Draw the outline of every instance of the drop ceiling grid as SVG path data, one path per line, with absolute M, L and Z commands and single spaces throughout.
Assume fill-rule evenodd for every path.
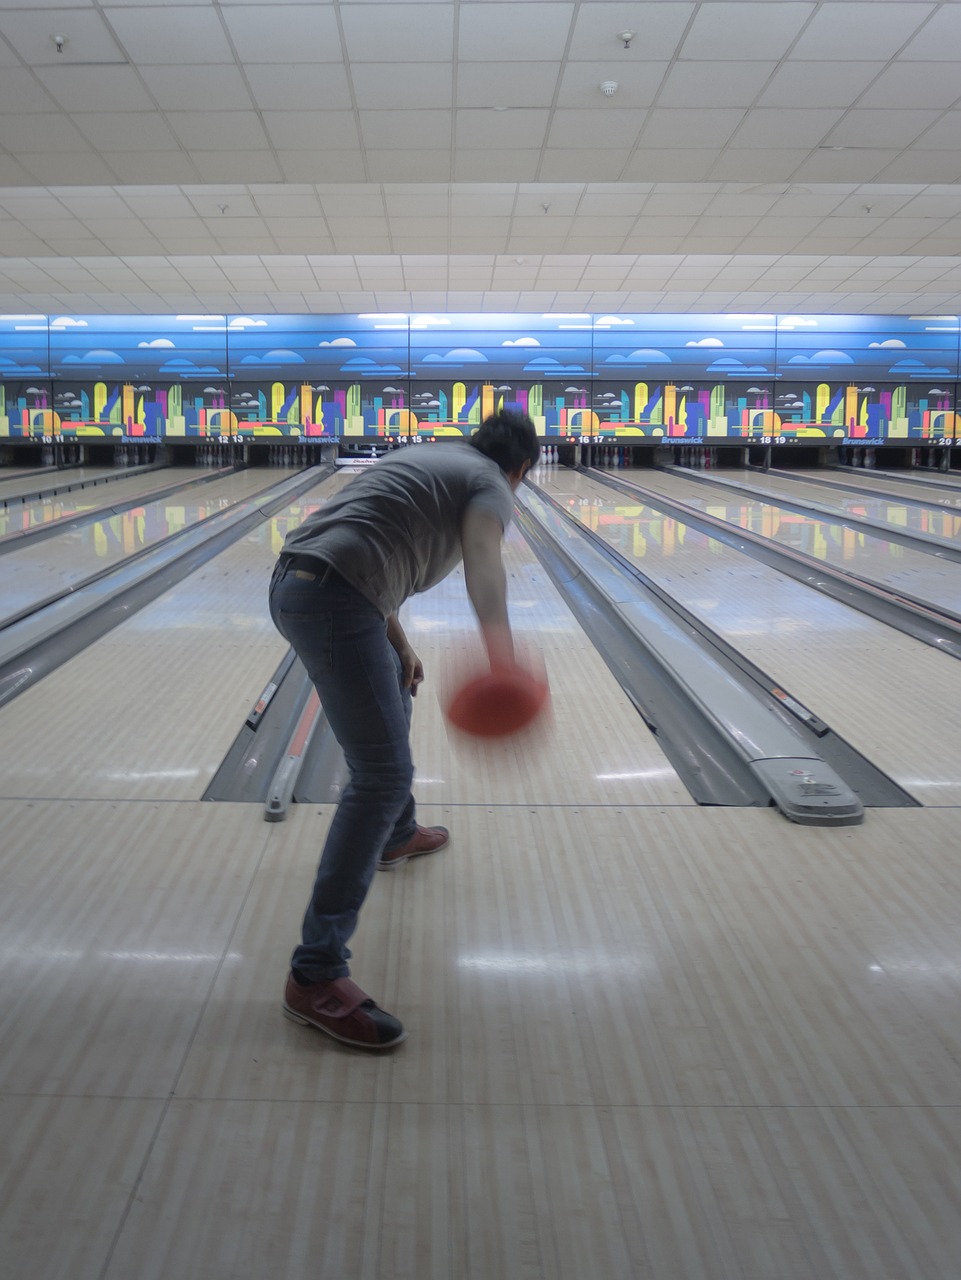
M 946 3 L 663 3 L 645 7 L 642 38 L 625 51 L 613 37 L 638 7 L 617 3 L 485 2 L 279 4 L 95 2 L 89 5 L 0 2 L 0 185 L 0 253 L 16 260 L 54 256 L 60 265 L 40 287 L 73 285 L 57 297 L 113 298 L 127 292 L 128 277 L 105 269 L 112 258 L 154 257 L 158 271 L 134 276 L 148 293 L 164 284 L 170 257 L 196 254 L 216 264 L 222 278 L 177 277 L 187 290 L 217 289 L 220 297 L 246 297 L 249 280 L 225 260 L 241 253 L 266 259 L 258 282 L 288 299 L 297 295 L 270 266 L 270 258 L 314 251 L 349 259 L 367 249 L 380 258 L 356 283 L 377 295 L 514 296 L 583 295 L 604 283 L 609 297 L 653 297 L 630 273 L 641 250 L 675 263 L 715 253 L 735 259 L 729 272 L 670 267 L 663 282 L 679 309 L 730 296 L 782 296 L 805 285 L 789 260 L 780 280 L 744 259 L 756 248 L 772 255 L 934 256 L 944 264 L 961 248 L 957 180 L 961 175 L 961 95 L 954 92 L 961 5 Z M 953 297 L 956 284 L 934 293 L 938 272 L 914 280 L 907 260 L 891 273 L 847 274 L 868 306 L 891 298 Z M 519 283 L 501 268 L 458 280 L 457 262 L 475 252 L 541 258 L 534 274 Z M 582 257 L 585 251 L 624 256 L 604 282 L 544 257 Z M 439 251 L 448 273 L 404 274 L 404 257 Z M 357 293 L 319 275 L 311 299 Z M 423 182 L 374 182 L 379 166 L 396 178 L 419 169 Z M 350 180 L 334 184 L 302 180 L 327 167 Z M 618 79 L 619 92 L 609 100 L 598 89 L 601 77 Z M 55 20 L 68 35 L 62 56 L 51 42 Z M 11 298 L 30 286 L 6 273 Z M 647 170 L 668 180 L 624 182 Z M 450 184 L 476 166 L 479 181 Z M 757 179 L 706 182 L 713 175 Z

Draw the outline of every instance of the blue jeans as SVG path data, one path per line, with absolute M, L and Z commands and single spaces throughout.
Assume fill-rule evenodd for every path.
M 402 665 L 388 639 L 385 617 L 340 575 L 322 562 L 299 560 L 300 571 L 283 555 L 274 571 L 270 589 L 270 614 L 277 628 L 297 653 L 319 694 L 323 710 L 346 759 L 349 777 L 329 829 L 302 929 L 302 944 L 293 951 L 292 968 L 310 982 L 348 976 L 350 952 L 347 946 L 383 851 L 404 845 L 415 831 L 415 805 L 411 790 L 413 771 L 409 737 L 412 702 L 409 690 L 404 688 Z M 313 581 L 303 570 L 317 566 Z

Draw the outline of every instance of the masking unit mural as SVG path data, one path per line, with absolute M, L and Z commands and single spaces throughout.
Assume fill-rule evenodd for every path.
M 309 316 L 69 316 L 13 315 L 0 317 L 0 436 L 9 438 L 220 439 L 303 439 L 467 435 L 494 409 L 514 406 L 532 415 L 542 439 L 709 440 L 941 441 L 961 438 L 956 406 L 961 367 L 959 318 L 895 316 L 415 314 L 384 314 Z

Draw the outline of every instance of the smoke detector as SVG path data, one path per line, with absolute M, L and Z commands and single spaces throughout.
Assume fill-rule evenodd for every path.
M 619 86 L 617 81 L 608 80 L 600 84 L 601 91 L 607 96 L 613 96 L 616 92 Z
M 630 48 L 632 41 L 636 34 L 634 31 L 626 30 L 618 33 L 618 37 L 623 43 L 624 48 L 626 49 Z

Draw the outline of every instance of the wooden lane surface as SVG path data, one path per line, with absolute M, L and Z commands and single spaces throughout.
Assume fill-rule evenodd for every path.
M 192 490 L 144 505 L 34 543 L 29 543 L 0 557 L 0 592 L 4 610 L 11 613 L 63 590 L 101 570 L 121 564 L 126 557 L 259 492 L 269 483 L 267 471 L 247 470 Z
M 335 492 L 346 480 L 340 475 L 330 478 L 286 510 L 253 531 L 0 711 L 0 728 L 11 747 L 9 763 L 3 774 L 4 794 L 24 796 L 197 798 L 201 795 L 287 647 L 269 620 L 266 596 L 271 570 L 286 534 L 319 501 Z
M 550 492 L 581 501 L 580 517 L 805 705 L 927 806 L 961 804 L 961 718 L 954 711 L 961 703 L 961 663 L 803 585 L 608 488 L 596 480 L 560 468 L 543 483 Z M 686 501 L 689 493 L 676 483 L 671 491 Z M 689 491 L 702 490 L 694 481 L 686 483 Z
M 145 473 L 118 477 L 108 485 L 99 485 L 29 502 L 0 507 L 0 536 L 32 530 L 59 520 L 79 515 L 116 503 L 147 497 L 156 491 L 197 478 L 198 473 L 188 469 L 171 467 Z
M 826 561 L 879 585 L 961 613 L 961 565 L 925 551 L 911 549 L 886 540 L 883 530 L 869 532 L 844 525 L 842 513 L 834 517 L 813 512 L 808 517 L 777 506 L 777 498 L 760 492 L 756 499 L 705 485 L 679 474 L 646 471 L 616 473 L 653 491 L 676 498 L 729 523 L 733 528 L 746 528 L 783 545 Z M 957 520 L 953 515 L 933 512 L 932 520 Z M 916 508 L 910 517 L 916 520 L 920 514 Z

